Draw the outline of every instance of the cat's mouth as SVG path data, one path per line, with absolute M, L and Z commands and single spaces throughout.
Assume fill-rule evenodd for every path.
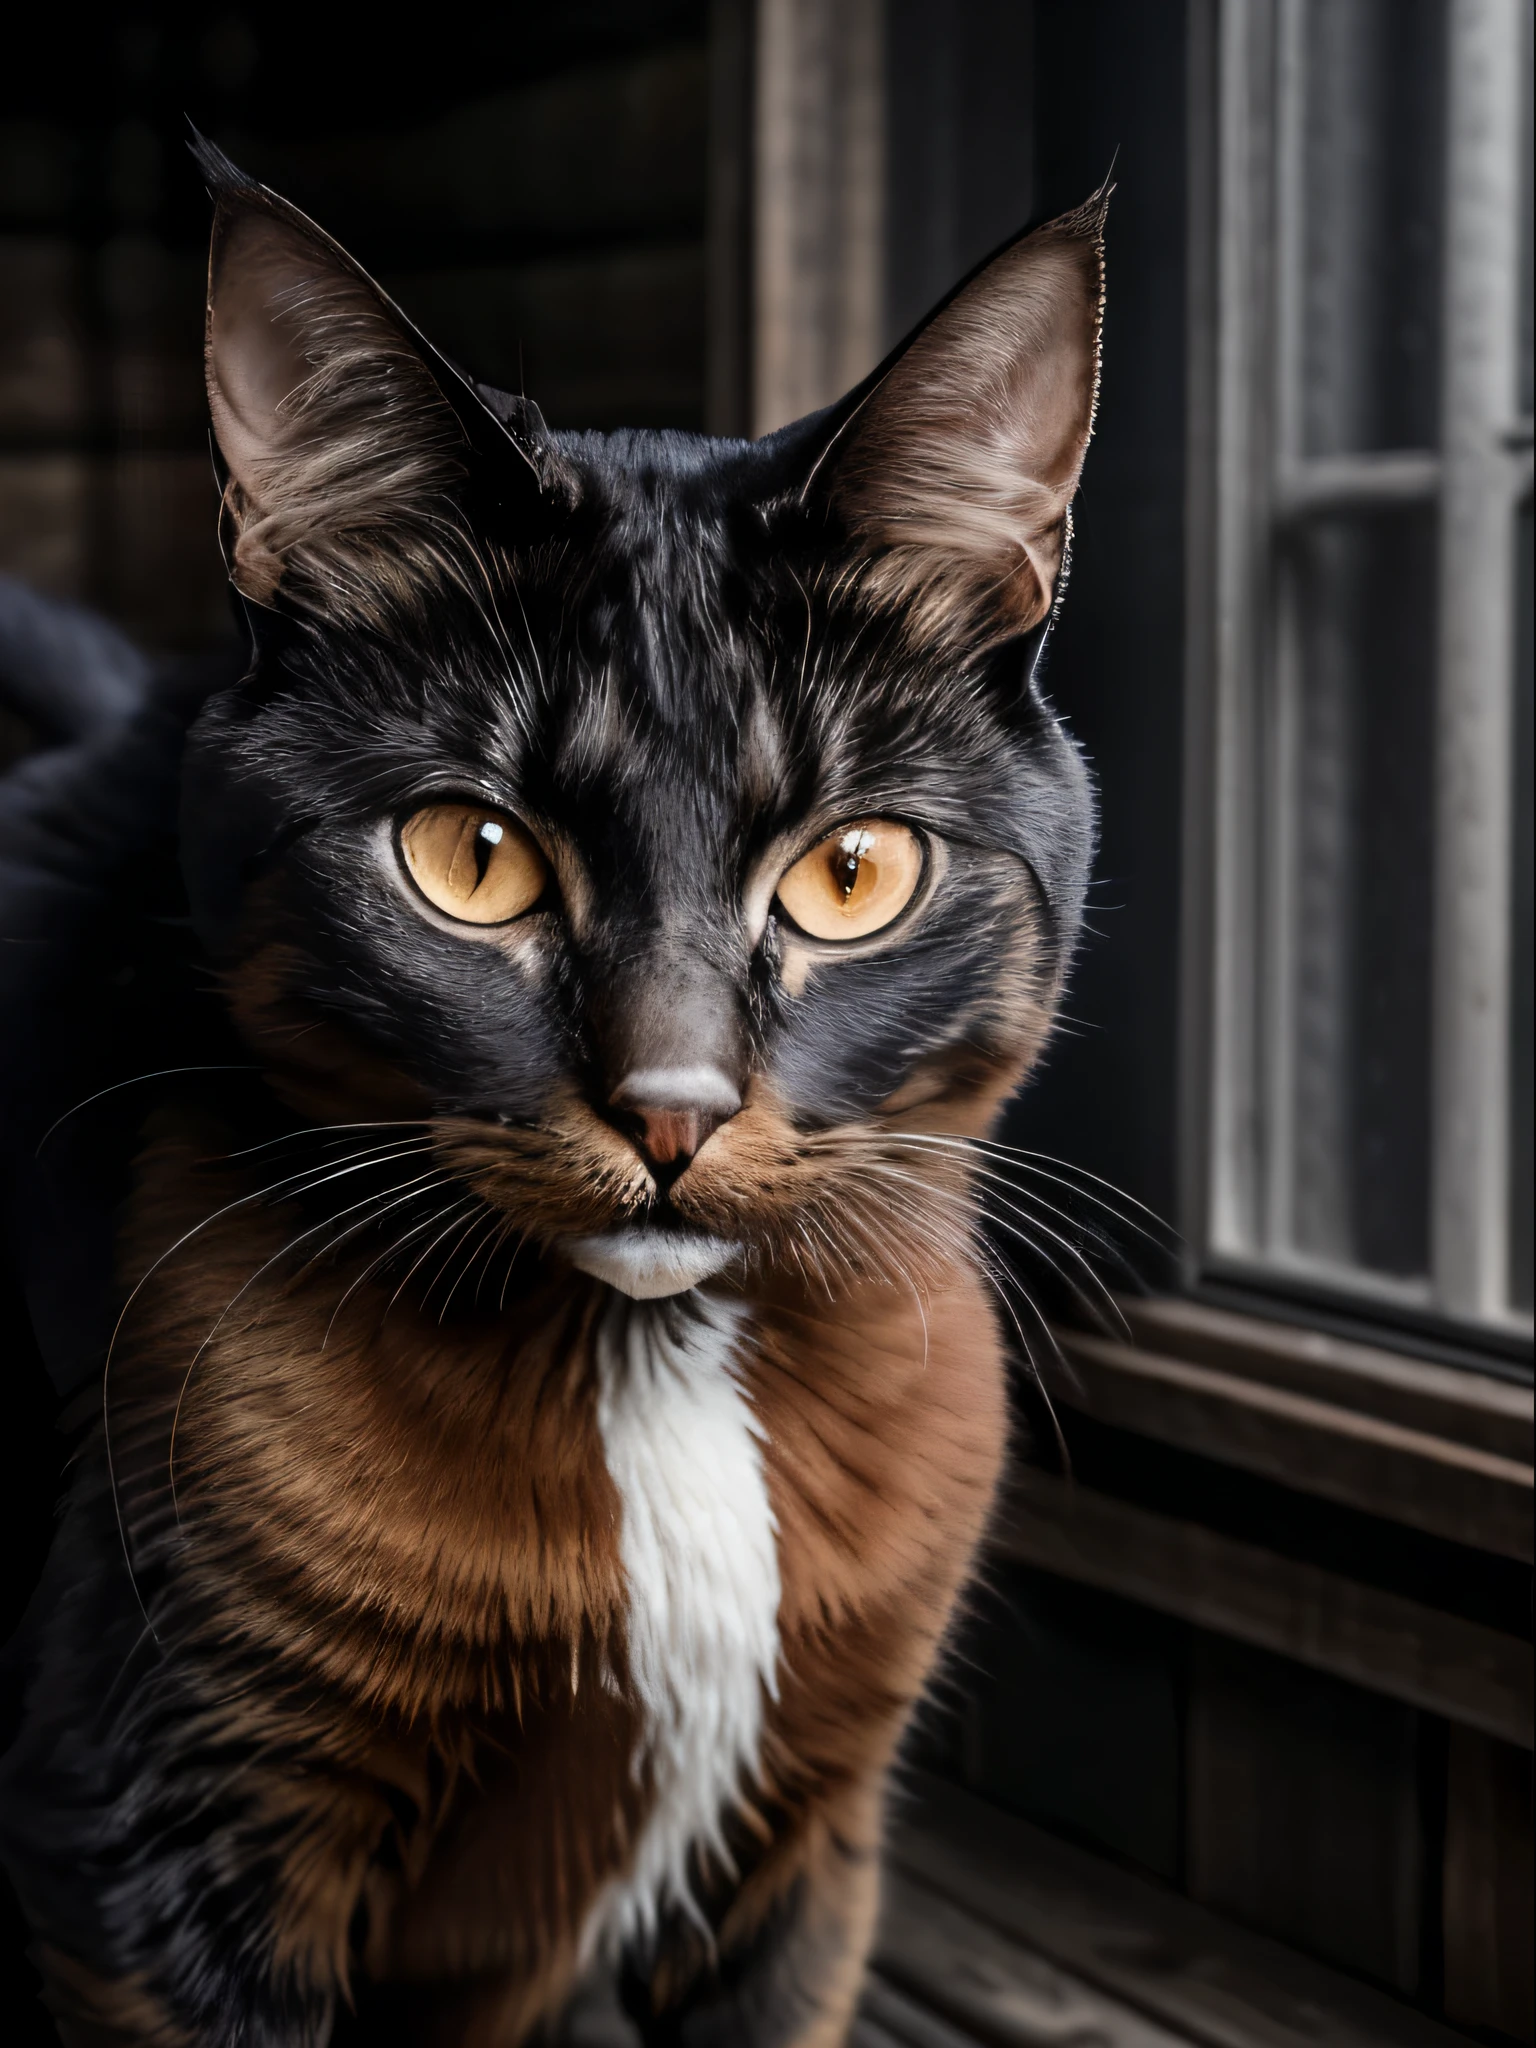
M 490 1128 L 480 1119 L 441 1118 L 434 1132 L 438 1159 L 517 1231 L 571 1267 L 636 1300 L 677 1296 L 732 1270 L 732 1280 L 750 1288 L 771 1278 L 834 1298 L 849 1288 L 874 1282 L 909 1287 L 942 1275 L 969 1244 L 968 1158 L 962 1148 L 875 1126 L 804 1132 L 795 1127 L 763 1086 L 741 1111 L 714 1131 L 671 1185 L 659 1189 L 634 1145 L 579 1101 L 570 1099 L 539 1124 Z
M 642 1300 L 662 1298 L 687 1291 L 721 1271 L 739 1254 L 741 1247 L 729 1240 L 694 1230 L 658 1226 L 653 1222 L 631 1224 L 603 1233 L 566 1237 L 560 1247 L 573 1266 L 632 1298 Z

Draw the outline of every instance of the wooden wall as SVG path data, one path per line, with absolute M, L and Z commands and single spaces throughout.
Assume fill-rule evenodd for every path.
M 518 5 L 421 15 L 408 34 L 352 13 L 279 4 L 243 15 L 175 5 L 29 12 L 9 27 L 0 83 L 0 568 L 100 607 L 151 644 L 195 647 L 228 629 L 199 362 L 208 206 L 183 144 L 188 116 L 252 171 L 285 190 L 353 248 L 435 340 L 478 375 L 536 396 L 554 425 L 704 424 L 708 15 L 703 0 L 579 0 L 558 7 Z

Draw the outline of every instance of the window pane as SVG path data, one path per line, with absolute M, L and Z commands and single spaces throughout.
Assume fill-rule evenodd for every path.
M 1437 441 L 1446 25 L 1444 0 L 1308 0 L 1305 13 L 1303 155 L 1302 451 L 1321 454 L 1432 447 Z
M 1533 665 L 1536 661 L 1533 639 L 1533 517 L 1529 501 L 1516 521 L 1516 632 L 1515 661 L 1513 885 L 1511 895 L 1511 1004 L 1510 1289 L 1512 1306 L 1529 1309 L 1533 1306 L 1533 1183 L 1536 1179 L 1536 1144 L 1533 1135 L 1533 1069 L 1536 1065 L 1536 1038 L 1533 1034 L 1533 925 L 1536 921 L 1536 904 L 1533 900 L 1533 757 L 1536 753 L 1536 721 L 1533 717 Z
M 1532 42 L 1533 10 L 1528 1 L 1523 22 L 1524 47 L 1521 68 L 1523 82 L 1519 160 L 1521 165 L 1520 244 L 1517 308 L 1519 326 L 1517 388 L 1519 412 L 1529 419 L 1533 409 L 1533 192 L 1533 155 L 1536 151 L 1536 141 L 1533 137 L 1533 83 Z
M 1296 538 L 1293 591 L 1298 672 L 1293 901 L 1292 1234 L 1297 1251 L 1402 1277 L 1428 1271 L 1432 860 L 1436 532 L 1432 512 L 1417 507 L 1371 515 L 1320 517 Z

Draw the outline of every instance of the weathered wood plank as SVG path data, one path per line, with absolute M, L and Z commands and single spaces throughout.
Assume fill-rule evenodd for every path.
M 1087 1854 L 947 1784 L 920 1778 L 893 1829 L 888 1861 L 912 1889 L 913 1909 L 921 1917 L 927 1899 L 948 1901 L 961 1917 L 998 1938 L 980 1949 L 991 1960 L 1015 1947 L 1021 1979 L 1029 1980 L 1024 1955 L 1046 1958 L 1062 1972 L 1179 2039 L 1219 2048 L 1451 2048 L 1462 2037 L 1396 2001 L 1259 1935 L 1243 1930 L 1177 1894 Z M 975 2028 L 980 2039 L 1001 2043 L 1041 2040 L 1039 2035 Z M 959 1929 L 952 1969 L 964 1968 L 969 1949 Z
M 1530 1755 L 1469 1730 L 1451 1729 L 1448 1759 L 1442 1898 L 1445 2010 L 1461 2025 L 1491 2029 L 1520 2041 L 1532 2041 L 1536 2002 L 1533 1998 L 1532 1897 L 1532 1767 Z
M 1265 1652 L 1202 1632 L 1195 1639 L 1188 1669 L 1185 1738 L 1185 1888 L 1199 1902 L 1411 1996 L 1421 1979 L 1422 1894 L 1425 1864 L 1420 1792 L 1424 1717 L 1406 1705 Z
M 930 2009 L 925 2001 L 915 1999 L 876 1976 L 869 1977 L 849 2038 L 849 2048 L 978 2048 L 975 2035 L 958 2031 Z
M 1186 2039 L 1089 1983 L 898 1866 L 887 1871 L 872 1979 L 862 2005 L 863 2013 L 887 2026 L 896 2039 L 946 2048 L 982 2042 L 1016 2048 L 1050 2048 L 1066 2039 L 1101 2041 L 1111 2048 L 1178 2048 Z
M 1033 1471 L 1023 1474 L 999 1517 L 994 1546 L 1003 1557 L 1110 1590 L 1223 1635 L 1266 1649 L 1526 1747 L 1532 1746 L 1532 1651 L 1529 1643 L 1381 1590 Z
M 1530 1463 L 1286 1387 L 1100 1337 L 1064 1331 L 1061 1344 L 1078 1377 L 1076 1386 L 1063 1380 L 1058 1396 L 1098 1419 L 1449 1539 L 1529 1562 L 1533 1556 L 1533 1471 Z
M 1224 1310 L 1178 1297 L 1154 1296 L 1120 1302 L 1139 1347 L 1266 1382 L 1529 1464 L 1536 1448 L 1536 1396 L 1531 1387 L 1491 1374 L 1442 1364 L 1303 1327 Z
M 884 352 L 885 138 L 881 73 L 882 11 L 876 0 L 842 0 L 835 8 L 805 0 L 757 0 L 756 15 L 753 224 L 753 431 L 761 435 L 832 401 L 870 371 Z

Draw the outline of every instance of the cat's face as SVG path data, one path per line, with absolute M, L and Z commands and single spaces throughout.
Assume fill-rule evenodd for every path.
M 1085 775 L 1031 681 L 1092 412 L 1099 267 L 1096 213 L 1043 232 L 994 262 L 878 382 L 830 415 L 755 445 L 671 435 L 556 436 L 529 406 L 470 388 L 420 344 L 366 279 L 298 217 L 220 171 L 210 322 L 210 392 L 225 460 L 234 579 L 252 601 L 259 654 L 250 682 L 205 713 L 188 761 L 188 877 L 244 1027 L 290 1097 L 321 1121 L 427 1120 L 440 1163 L 544 1251 L 639 1295 L 673 1292 L 711 1274 L 902 1278 L 960 1247 L 964 1152 L 938 1141 L 983 1129 L 1042 1045 L 1077 924 L 1091 829 Z

